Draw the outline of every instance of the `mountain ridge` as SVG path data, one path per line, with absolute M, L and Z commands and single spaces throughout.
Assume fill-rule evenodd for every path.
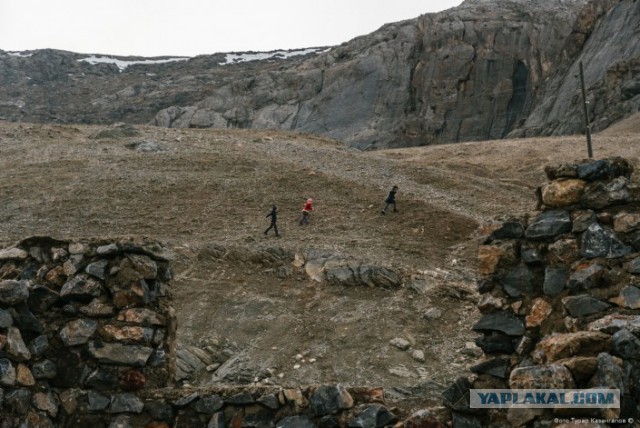
M 578 83 L 575 78 L 579 61 L 584 62 L 589 116 L 594 132 L 602 129 L 640 110 L 640 14 L 640 5 L 632 0 L 549 0 L 541 3 L 507 0 L 467 0 L 456 8 L 382 26 L 379 30 L 333 47 L 325 47 L 304 55 L 279 59 L 225 64 L 228 52 L 197 56 L 184 61 L 163 64 L 131 65 L 121 71 L 116 64 L 90 64 L 77 61 L 83 55 L 53 50 L 36 51 L 26 58 L 0 53 L 0 117 L 14 121 L 95 124 L 122 122 L 170 127 L 278 129 L 329 136 L 361 149 L 412 146 L 513 137 L 576 134 L 585 129 Z M 126 57 L 133 61 L 146 58 Z

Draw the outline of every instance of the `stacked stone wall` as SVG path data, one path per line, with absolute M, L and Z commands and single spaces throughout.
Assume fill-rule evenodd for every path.
M 0 251 L 0 428 L 37 427 L 127 428 L 258 427 L 301 428 L 314 427 L 385 427 L 400 424 L 398 415 L 385 407 L 383 389 L 322 385 L 293 388 L 281 387 L 236 386 L 195 388 L 175 385 L 175 337 L 176 323 L 171 304 L 170 286 L 172 253 L 155 241 L 140 239 L 64 241 L 45 237 L 27 239 Z M 414 415 L 404 415 L 409 426 L 421 426 L 425 423 L 439 424 L 429 412 L 420 412 Z
M 482 240 L 479 249 L 479 308 L 483 316 L 472 329 L 480 334 L 476 342 L 484 352 L 484 358 L 471 368 L 475 376 L 459 378 L 443 395 L 445 405 L 452 409 L 453 426 L 562 426 L 562 422 L 584 417 L 596 426 L 607 426 L 608 422 L 626 422 L 629 426 L 640 419 L 640 194 L 630 161 L 617 157 L 547 167 L 545 171 L 549 182 L 537 191 L 540 213 L 491 221 L 481 227 Z M 469 407 L 470 389 L 549 389 L 617 388 L 621 393 L 621 409 L 540 409 L 478 410 Z
M 143 391 L 170 385 L 173 374 L 172 352 L 175 328 L 175 320 L 168 302 L 171 273 L 166 251 L 156 242 L 144 240 L 94 241 L 62 241 L 49 238 L 30 238 L 11 247 L 0 250 L 0 419 L 2 427 L 99 426 L 113 415 L 140 411 L 144 405 L 139 396 Z M 110 417 L 99 417 L 100 412 Z

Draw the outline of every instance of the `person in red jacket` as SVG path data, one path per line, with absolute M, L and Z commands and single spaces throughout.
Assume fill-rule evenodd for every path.
M 300 225 L 304 225 L 308 224 L 309 220 L 310 213 L 313 209 L 313 198 L 308 198 L 302 210 L 302 218 L 299 223 Z

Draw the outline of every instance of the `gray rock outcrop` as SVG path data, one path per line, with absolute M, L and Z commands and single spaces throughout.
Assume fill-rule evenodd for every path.
M 640 8 L 634 0 L 546 0 L 533 2 L 517 0 L 467 0 L 458 7 L 381 27 L 376 31 L 334 47 L 306 49 L 298 56 L 283 55 L 266 60 L 227 63 L 224 54 L 204 55 L 186 60 L 140 65 L 141 58 L 113 58 L 133 64 L 123 69 L 108 63 L 88 63 L 86 55 L 44 49 L 19 55 L 0 51 L 0 118 L 24 121 L 103 124 L 116 122 L 149 123 L 164 127 L 261 128 L 279 129 L 326 135 L 360 148 L 379 148 L 527 136 L 572 134 L 583 131 L 582 102 L 577 78 L 579 61 L 584 63 L 589 115 L 594 130 L 600 130 L 638 111 L 640 104 L 640 34 L 635 30 L 640 22 Z M 106 134 L 109 139 L 129 134 Z

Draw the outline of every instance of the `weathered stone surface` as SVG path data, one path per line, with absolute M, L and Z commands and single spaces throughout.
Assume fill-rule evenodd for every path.
M 108 303 L 102 302 L 98 299 L 93 299 L 88 305 L 84 305 L 79 308 L 80 313 L 86 316 L 93 317 L 109 317 L 115 314 L 115 307 Z
M 96 254 L 100 256 L 106 256 L 118 254 L 120 250 L 119 249 L 118 245 L 114 243 L 110 243 L 110 244 L 103 245 L 96 248 Z
M 583 257 L 590 258 L 602 257 L 613 258 L 621 257 L 632 252 L 632 248 L 624 244 L 615 234 L 612 230 L 603 228 L 600 224 L 595 223 L 590 226 L 587 229 L 582 235 L 580 253 Z
M 134 269 L 140 273 L 144 279 L 153 279 L 157 277 L 158 271 L 158 267 L 155 261 L 154 261 L 148 256 L 140 254 L 127 254 L 126 257 L 132 262 Z
M 0 385 L 11 386 L 15 385 L 16 377 L 16 371 L 12 364 L 10 360 L 5 358 L 0 358 Z
M 171 422 L 174 416 L 174 412 L 171 405 L 161 400 L 152 400 L 144 402 L 144 412 L 149 414 L 154 420 L 160 421 Z
M 380 404 L 375 403 L 370 405 L 369 405 L 361 412 L 355 416 L 352 420 L 348 422 L 348 427 L 382 427 L 391 426 L 397 422 L 398 420 L 397 416 L 392 413 L 385 407 Z
M 91 411 L 101 411 L 107 409 L 112 399 L 107 395 L 91 390 L 89 390 L 87 394 L 88 404 L 88 409 Z
M 95 320 L 87 319 L 80 319 L 69 322 L 65 326 L 60 332 L 60 336 L 65 346 L 73 346 L 87 343 L 91 337 L 96 331 L 98 324 Z
M 144 403 L 134 394 L 130 393 L 123 393 L 119 394 L 115 394 L 111 397 L 111 401 L 109 407 L 107 411 L 110 413 L 141 413 L 144 407 Z
M 538 248 L 525 246 L 523 245 L 521 249 L 521 258 L 524 263 L 531 264 L 537 264 L 542 262 L 543 260 L 542 254 Z
M 194 410 L 199 413 L 207 414 L 212 415 L 223 407 L 224 403 L 223 399 L 217 395 L 207 395 L 200 398 L 193 406 Z
M 513 370 L 510 375 L 509 382 L 510 389 L 568 389 L 575 388 L 575 383 L 571 373 L 565 366 L 558 364 L 547 365 L 520 367 Z
M 626 360 L 640 360 L 640 339 L 626 329 L 622 329 L 614 334 L 611 339 L 611 354 L 622 358 Z
M 400 275 L 392 269 L 380 266 L 375 266 L 364 264 L 360 264 L 357 269 L 359 282 L 368 286 L 379 287 L 385 289 L 396 289 L 402 285 L 402 281 Z
M 38 312 L 43 312 L 48 310 L 52 305 L 56 303 L 60 296 L 59 293 L 43 285 L 36 285 L 30 289 L 28 301 L 29 307 Z
M 589 183 L 585 188 L 580 201 L 583 207 L 593 209 L 601 209 L 609 206 L 623 204 L 629 202 L 630 196 L 627 188 L 628 180 L 623 177 L 619 177 L 609 182 L 597 182 Z
M 493 333 L 495 334 L 481 336 L 475 340 L 475 343 L 482 349 L 484 353 L 489 355 L 499 353 L 509 354 L 515 352 L 515 346 L 513 337 L 498 333 Z
M 534 292 L 535 280 L 534 276 L 530 268 L 524 264 L 520 264 L 508 270 L 505 275 L 499 278 L 499 282 L 507 294 L 512 297 L 519 297 L 523 295 L 529 295 Z
M 59 409 L 59 403 L 56 397 L 52 392 L 48 391 L 49 392 L 37 392 L 33 394 L 32 399 L 32 405 L 37 409 L 47 413 L 50 416 L 54 418 L 57 416 Z
M 618 233 L 628 233 L 632 232 L 636 230 L 640 230 L 640 213 L 621 212 L 614 216 L 614 224 L 613 222 L 614 231 Z
M 353 398 L 351 396 L 341 383 L 333 386 L 328 385 L 324 385 L 317 388 L 310 397 L 310 402 L 311 408 L 315 415 L 322 416 L 330 414 L 334 414 L 341 410 L 350 409 L 354 404 Z
M 241 406 L 248 405 L 255 403 L 254 397 L 248 392 L 241 392 L 228 397 L 223 401 L 228 404 Z M 285 396 L 287 393 L 285 390 Z M 293 399 L 289 401 L 294 401 Z
M 102 259 L 89 264 L 84 268 L 86 273 L 94 277 L 104 280 L 107 276 L 106 269 L 109 262 L 107 259 Z
M 541 239 L 552 238 L 564 233 L 572 231 L 572 222 L 569 213 L 563 210 L 552 210 L 543 212 L 537 217 L 533 221 L 526 230 L 525 237 L 529 239 Z
M 586 184 L 585 180 L 577 179 L 564 179 L 560 180 L 554 180 L 542 188 L 542 197 L 544 204 L 550 207 L 556 208 L 569 206 L 578 203 Z
M 578 356 L 594 356 L 601 352 L 608 352 L 611 348 L 611 337 L 605 333 L 580 331 L 581 332 L 558 334 L 548 336 L 539 341 L 534 352 L 534 357 L 538 362 L 542 363 L 546 362 L 550 363 L 558 360 Z
M 468 379 L 465 377 L 458 377 L 447 389 L 443 391 L 441 397 L 445 406 L 452 410 L 467 411 L 470 409 L 470 390 L 472 386 Z
M 596 299 L 588 295 L 580 295 L 578 296 L 569 296 L 562 299 L 562 303 L 567 311 L 572 317 L 577 318 L 588 316 L 608 309 L 611 305 L 598 299 Z
M 640 257 L 638 257 L 634 259 L 629 263 L 628 270 L 629 272 L 636 275 L 640 275 Z
M 497 377 L 505 380 L 508 376 L 511 364 L 507 359 L 501 358 L 492 358 L 492 359 L 479 363 L 469 368 L 471 371 L 478 374 L 486 374 Z
M 48 359 L 44 359 L 46 360 L 39 361 L 33 364 L 32 368 L 32 372 L 33 376 L 37 379 L 52 379 L 56 377 L 57 371 L 57 365 L 52 361 Z
M 485 275 L 489 275 L 493 273 L 500 260 L 503 255 L 503 250 L 499 247 L 495 245 L 484 245 L 479 247 L 478 254 L 479 266 L 479 270 L 481 274 Z
M 29 283 L 26 281 L 2 280 L 0 283 L 0 304 L 9 305 L 15 305 L 28 299 L 29 295 L 28 287 Z
M 316 425 L 305 415 L 299 415 L 295 416 L 290 416 L 283 419 L 276 423 L 276 428 L 316 428 Z
M 578 266 L 576 270 L 568 277 L 567 286 L 570 290 L 585 290 L 599 286 L 604 271 L 604 267 L 596 263 L 591 264 L 585 264 Z
M 102 293 L 102 285 L 94 279 L 85 275 L 77 275 L 64 284 L 60 292 L 60 296 L 65 299 L 79 301 L 88 303 L 94 298 L 99 297 Z
M 555 362 L 555 364 L 560 364 L 568 368 L 577 382 L 582 382 L 591 378 L 595 372 L 597 364 L 597 357 L 585 357 L 579 356 L 566 359 L 562 359 Z
M 101 362 L 111 364 L 119 364 L 128 365 L 136 367 L 141 367 L 145 365 L 151 354 L 154 348 L 136 345 L 125 345 L 117 343 L 105 343 L 89 342 L 88 350 L 91 356 L 97 359 Z
M 512 427 L 522 427 L 533 421 L 544 414 L 544 409 L 528 408 L 509 408 L 507 411 L 507 420 Z
M 560 239 L 552 243 L 548 247 L 548 258 L 551 263 L 561 265 L 570 265 L 579 259 L 580 255 L 578 241 L 573 238 L 569 238 L 565 239 Z
M 5 348 L 6 351 L 9 356 L 16 361 L 25 361 L 30 359 L 31 355 L 28 349 L 23 340 L 21 335 L 20 330 L 14 327 L 9 327 L 7 330 L 7 344 Z
M 388 343 L 393 346 L 397 348 L 402 350 L 406 350 L 410 348 L 411 347 L 411 343 L 406 339 L 402 338 L 394 338 Z
M 640 322 L 640 316 L 616 314 L 614 313 L 603 317 L 592 322 L 587 325 L 587 330 L 605 333 L 611 335 L 622 329 L 628 328 L 632 321 L 636 320 Z
M 13 260 L 25 260 L 29 256 L 28 252 L 22 249 L 18 248 L 5 248 L 0 250 L 0 261 Z
M 5 329 L 13 325 L 13 319 L 10 312 L 6 310 L 0 308 L 0 328 Z
M 29 343 L 28 348 L 33 358 L 38 358 L 44 354 L 49 347 L 48 337 L 45 335 L 38 336 Z
M 577 178 L 577 165 L 573 163 L 565 163 L 556 165 L 552 164 L 544 165 L 544 170 L 546 177 L 550 180 L 555 180 L 561 178 Z
M 118 315 L 117 320 L 143 325 L 166 326 L 167 322 L 165 317 L 155 312 L 145 308 L 132 308 L 121 311 Z
M 609 299 L 609 301 L 621 307 L 633 309 L 640 309 L 640 288 L 630 285 L 623 288 L 618 296 Z
M 544 299 L 538 298 L 534 300 L 533 305 L 531 309 L 525 318 L 525 324 L 527 328 L 536 327 L 540 326 L 547 318 L 553 311 L 553 309 L 550 303 Z
M 483 313 L 493 312 L 497 310 L 503 309 L 505 306 L 505 299 L 495 297 L 488 293 L 480 296 L 480 300 L 477 305 L 479 310 Z
M 589 182 L 599 180 L 607 180 L 613 177 L 613 173 L 610 165 L 608 161 L 603 159 L 598 159 L 600 160 L 595 160 L 578 164 L 576 170 L 578 177 Z
M 499 227 L 492 231 L 491 236 L 492 239 L 500 240 L 507 239 L 518 239 L 524 237 L 524 226 L 518 221 L 506 221 L 501 223 Z
M 33 333 L 39 334 L 43 332 L 43 325 L 40 321 L 29 309 L 28 305 L 23 302 L 16 305 L 10 309 L 10 311 L 14 320 L 14 325 L 22 331 L 26 335 Z
M 605 352 L 603 352 L 597 355 L 597 359 L 596 372 L 589 382 L 589 387 L 595 387 L 616 388 L 624 392 L 624 376 L 622 371 L 618 364 L 615 361 L 613 356 Z
M 566 268 L 553 266 L 548 266 L 545 270 L 545 274 L 543 286 L 543 290 L 545 294 L 553 297 L 561 293 L 565 286 L 567 282 L 568 278 L 568 272 Z
M 585 210 L 581 211 L 574 212 L 573 224 L 572 229 L 572 233 L 581 233 L 585 231 L 588 227 L 597 222 L 596 214 L 591 210 Z
M 491 332 L 495 331 L 503 333 L 510 336 L 519 336 L 524 334 L 525 326 L 522 318 L 516 316 L 511 311 L 501 311 L 485 314 L 473 327 L 473 331 L 484 332 Z
M 31 393 L 28 389 L 24 389 L 20 388 L 9 392 L 5 396 L 4 401 L 6 406 L 12 411 L 16 414 L 21 415 L 25 415 L 29 412 L 31 399 Z
M 136 326 L 124 326 L 120 327 L 108 324 L 100 327 L 100 335 L 109 341 L 134 342 L 140 342 L 149 343 L 152 341 L 154 330 L 151 328 Z
M 225 418 L 223 412 L 218 412 L 213 415 L 212 416 L 207 425 L 207 428 L 226 428 Z
M 482 275 L 492 275 L 501 262 L 514 262 L 517 258 L 516 248 L 512 242 L 505 242 L 500 244 L 488 245 L 483 245 L 479 247 L 478 252 L 479 270 Z
M 35 380 L 29 367 L 22 363 L 19 363 L 16 370 L 16 383 L 20 385 L 27 386 L 31 386 L 35 385 Z

